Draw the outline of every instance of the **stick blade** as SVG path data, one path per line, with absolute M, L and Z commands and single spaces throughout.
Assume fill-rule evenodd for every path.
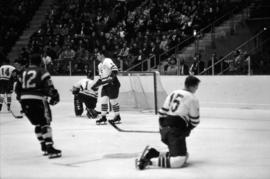
M 114 127 L 115 129 L 121 132 L 123 131 L 113 122 L 109 120 L 110 121 L 108 121 L 110 125 Z
M 116 129 L 116 130 L 120 132 L 133 133 L 159 133 L 159 131 L 153 131 L 139 130 L 128 130 L 120 128 L 113 122 L 111 121 L 109 121 L 109 124 Z

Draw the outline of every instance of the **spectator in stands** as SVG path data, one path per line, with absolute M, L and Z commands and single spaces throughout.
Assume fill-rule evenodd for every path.
M 64 44 L 69 43 L 75 52 L 79 49 L 76 35 L 83 38 L 85 43 L 85 48 L 91 53 L 105 41 L 107 51 L 111 54 L 117 54 L 118 50 L 115 47 L 126 43 L 128 48 L 132 49 L 132 42 L 138 43 L 136 44 L 143 52 L 136 61 L 144 60 L 153 54 L 152 47 L 147 47 L 153 41 L 165 51 L 186 39 L 192 32 L 195 25 L 198 29 L 209 23 L 216 13 L 221 10 L 225 1 L 213 2 L 209 0 L 203 1 L 191 1 L 185 0 L 181 1 L 171 0 L 146 1 L 142 0 L 134 1 L 90 1 L 64 1 L 56 0 L 43 24 L 42 33 L 38 34 L 44 36 L 39 42 L 39 46 L 44 47 L 51 41 L 58 41 L 58 50 L 62 48 Z M 163 35 L 162 42 L 158 42 L 154 39 L 160 39 Z M 131 53 L 127 57 L 129 60 L 132 55 Z M 55 50 L 58 57 L 60 52 Z M 103 35 L 108 33 L 109 36 Z M 54 49 L 55 47 L 52 43 Z
M 159 63 L 159 56 L 162 52 L 162 51 L 157 44 L 153 41 L 151 41 L 150 44 L 150 53 L 149 51 L 151 57 L 152 56 L 156 56 L 157 63 Z
M 82 69 L 80 68 L 78 63 L 74 63 L 76 64 L 73 64 L 72 73 L 72 75 L 82 75 L 83 73 L 82 74 Z
M 124 43 L 123 46 L 120 51 L 118 55 L 120 61 L 121 60 L 122 60 L 124 67 L 124 68 L 129 66 L 131 62 L 130 62 L 128 57 L 130 54 L 129 55 L 129 50 L 130 50 L 128 46 L 127 48 L 127 43 Z
M 186 66 L 184 59 L 180 59 L 179 71 L 179 75 L 188 75 L 189 73 L 189 69 L 187 64 Z
M 71 61 L 74 59 L 75 55 L 75 51 L 73 49 L 72 50 L 70 45 L 66 45 L 66 47 L 61 53 L 59 57 L 60 60 L 64 60 Z
M 163 35 L 162 38 L 160 45 L 159 44 L 160 49 L 164 50 L 162 51 L 167 51 L 168 49 L 168 40 L 169 40 L 167 36 L 165 35 Z
M 165 73 L 167 75 L 177 75 L 178 68 L 177 65 L 177 61 L 175 57 L 176 56 L 171 56 L 169 60 L 168 61 L 168 65 L 167 69 Z
M 131 56 L 133 56 L 135 60 L 137 57 L 138 59 L 139 52 L 139 48 L 136 42 L 135 42 L 131 44 L 131 47 L 129 51 Z
M 168 61 L 167 60 L 163 60 L 163 62 L 162 60 L 158 66 L 159 71 L 161 75 L 165 75 L 168 67 Z
M 78 50 L 77 49 L 75 57 L 76 61 L 88 61 L 89 59 L 89 51 L 88 50 L 83 47 L 85 46 L 80 46 Z
M 201 73 L 203 70 L 204 72 L 205 67 L 205 63 L 202 61 L 201 60 L 201 56 L 200 54 L 196 54 L 193 59 L 194 60 L 189 70 L 189 74 L 192 75 L 197 75 Z

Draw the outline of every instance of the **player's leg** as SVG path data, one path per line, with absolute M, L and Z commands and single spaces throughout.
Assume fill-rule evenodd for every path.
M 87 113 L 87 117 L 91 119 L 91 118 L 93 119 L 97 117 L 98 116 L 98 112 L 95 109 L 97 101 L 97 98 L 94 97 L 89 95 L 85 95 L 84 102 L 86 107 Z
M 169 152 L 162 154 L 160 154 L 158 158 L 155 158 L 151 159 L 151 164 L 154 166 L 156 166 L 164 168 L 179 168 L 183 167 L 186 162 L 188 158 L 188 155 L 186 145 L 186 137 L 181 134 L 182 133 L 177 131 L 182 130 L 178 128 L 174 129 L 171 128 L 167 134 L 167 143 L 169 150 Z
M 6 95 L 7 99 L 7 110 L 10 111 L 11 103 L 11 98 L 12 100 L 11 93 L 7 93 Z
M 164 141 L 168 145 L 169 151 L 170 152 L 162 153 L 153 148 L 150 148 L 146 153 L 144 157 L 140 160 L 139 161 L 137 165 L 139 169 L 143 169 L 147 167 L 148 166 L 152 166 L 164 168 L 179 168 L 184 166 L 188 158 L 188 154 L 187 152 L 185 136 L 182 136 L 181 131 L 180 133 L 176 132 L 181 129 L 176 128 L 174 132 L 174 129 L 164 127 L 164 128 L 161 129 L 161 135 L 163 143 Z
M 50 123 L 52 119 L 51 111 L 48 102 L 46 101 L 31 99 L 22 99 L 21 102 L 22 107 L 24 112 L 26 116 L 32 124 L 36 126 L 35 132 L 38 138 L 38 139 L 41 143 L 41 148 L 43 152 L 46 151 L 50 158 L 60 157 L 61 155 L 61 151 L 53 148 L 52 130 L 50 126 Z
M 37 138 L 40 143 L 42 152 L 43 152 L 43 155 L 47 155 L 48 154 L 46 148 L 45 141 L 42 135 L 42 127 L 40 125 L 36 125 L 35 128 L 35 133 Z
M 46 147 L 47 153 L 48 151 L 49 158 L 57 158 L 62 156 L 62 151 L 54 148 L 53 143 L 54 145 L 52 134 L 52 129 L 50 125 L 52 120 L 52 114 L 50 106 L 47 100 L 43 101 L 44 111 L 44 115 L 41 121 L 40 121 L 42 125 L 42 135 L 44 139 Z
M 14 85 L 13 87 L 14 83 L 12 81 L 8 81 L 6 92 L 7 102 L 7 108 L 9 112 L 10 110 L 12 98 L 13 89 Z
M 52 134 L 52 129 L 50 125 L 50 124 L 52 120 L 52 115 L 50 107 L 48 102 L 46 100 L 42 102 L 44 103 L 43 104 L 44 114 L 42 120 L 40 121 L 42 126 L 42 135 L 44 139 L 49 158 L 57 158 L 62 156 L 61 150 L 55 149 L 53 145 L 54 144 Z
M 50 125 L 51 124 L 46 124 L 48 125 L 43 125 L 42 128 L 42 136 L 44 139 L 47 153 L 50 159 L 51 158 L 56 158 L 61 157 L 62 153 L 61 150 L 54 148 L 53 144 L 54 144 L 52 137 L 52 129 Z
M 109 96 L 111 104 L 112 104 L 112 108 L 114 112 L 114 117 L 111 121 L 115 123 L 119 123 L 121 121 L 120 112 L 120 106 L 117 99 L 118 99 L 119 93 L 119 87 L 121 86 L 117 85 L 112 85 L 110 88 L 108 96 Z
M 5 85 L 3 80 L 0 80 L 0 110 L 1 112 L 4 100 L 5 95 L 4 92 L 4 85 Z
M 103 96 L 101 100 L 101 118 L 96 121 L 97 124 L 105 123 L 107 120 L 106 116 L 108 109 L 108 103 L 109 99 L 108 96 Z
M 170 156 L 170 153 L 167 152 L 167 153 L 160 154 L 160 156 L 156 158 L 151 159 L 151 165 L 163 168 L 179 168 L 183 167 L 187 160 L 187 156 Z
M 186 152 L 186 155 L 177 155 L 171 156 L 170 152 L 162 153 L 153 148 L 150 148 L 146 153 L 144 156 L 139 159 L 135 160 L 137 161 L 136 164 L 137 168 L 141 170 L 146 168 L 148 166 L 164 168 L 180 168 L 184 166 L 188 158 L 188 154 Z
M 74 95 L 74 107 L 75 115 L 77 116 L 81 116 L 83 112 L 83 104 L 80 100 L 79 97 L 79 93 L 78 95 Z
M 101 94 L 101 100 L 100 98 L 101 106 L 101 118 L 96 121 L 96 125 L 97 124 L 105 123 L 107 120 L 106 116 L 108 109 L 109 96 L 108 98 L 109 90 L 110 89 L 106 86 L 105 85 L 102 89 Z
M 114 117 L 111 121 L 115 123 L 119 123 L 121 121 L 120 112 L 120 106 L 117 100 L 118 99 L 111 99 L 110 101 L 112 105 L 112 108 L 114 113 Z
M 154 158 L 155 158 L 159 157 L 160 153 L 160 152 L 153 148 L 149 148 L 149 146 L 146 146 L 142 153 L 141 154 L 136 160 L 136 168 L 140 169 L 141 170 L 146 168 L 146 166 L 151 165 L 152 165 L 151 159 Z
M 26 117 L 28 118 L 31 123 L 31 124 L 35 126 L 35 133 L 37 138 L 41 145 L 41 149 L 44 155 L 48 154 L 47 153 L 46 150 L 45 141 L 42 134 L 42 129 L 41 124 L 39 120 L 39 118 L 43 118 L 43 116 L 42 114 L 44 113 L 42 109 L 43 108 L 41 104 L 43 103 L 37 101 L 37 100 L 26 99 L 22 99 L 21 101 L 21 105 Z
M 4 100 L 5 95 L 4 94 L 0 94 L 0 110 L 1 112 Z

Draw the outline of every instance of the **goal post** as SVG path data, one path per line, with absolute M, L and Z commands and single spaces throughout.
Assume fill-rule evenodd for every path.
M 130 71 L 126 72 L 119 72 L 119 79 L 121 84 L 119 98 L 120 108 L 124 110 L 129 110 L 150 111 L 154 111 L 156 115 L 159 109 L 162 105 L 167 95 L 161 82 L 160 76 L 159 72 L 145 72 Z

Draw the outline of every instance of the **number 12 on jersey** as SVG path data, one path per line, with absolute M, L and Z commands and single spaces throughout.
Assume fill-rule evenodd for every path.
M 23 73 L 22 80 L 22 88 L 35 88 L 36 86 L 35 80 L 37 73 L 36 71 L 32 70 L 28 71 L 24 71 Z

